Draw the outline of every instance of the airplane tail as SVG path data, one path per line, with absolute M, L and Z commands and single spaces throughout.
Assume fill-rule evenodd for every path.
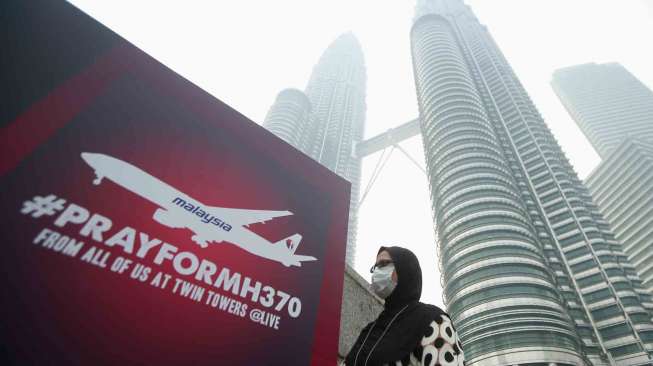
M 300 234 L 295 234 L 291 236 L 281 240 L 275 243 L 277 245 L 283 245 L 287 248 L 290 253 L 290 254 L 294 254 L 301 241 L 302 237 Z

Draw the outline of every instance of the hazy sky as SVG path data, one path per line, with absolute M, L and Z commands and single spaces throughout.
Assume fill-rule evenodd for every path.
M 368 75 L 366 136 L 371 137 L 416 117 L 417 108 L 411 63 L 409 35 L 415 1 L 380 0 L 340 0 L 318 1 L 297 0 L 253 1 L 107 1 L 73 0 L 76 5 L 163 63 L 258 123 L 262 122 L 277 93 L 287 87 L 305 88 L 313 67 L 326 47 L 341 33 L 352 30 L 362 44 Z M 483 24 L 487 26 L 581 177 L 585 177 L 599 162 L 598 157 L 557 99 L 548 83 L 555 68 L 588 62 L 620 62 L 648 86 L 653 87 L 653 0 L 466 0 Z M 410 248 L 418 254 L 425 277 L 422 301 L 442 305 L 440 282 L 432 224 L 428 187 L 425 175 L 396 149 L 360 209 L 358 252 L 355 268 L 366 278 L 379 245 L 397 244 Z M 417 137 L 403 143 L 402 147 L 423 164 L 421 140 Z M 362 187 L 366 186 L 379 154 L 368 157 L 364 162 Z

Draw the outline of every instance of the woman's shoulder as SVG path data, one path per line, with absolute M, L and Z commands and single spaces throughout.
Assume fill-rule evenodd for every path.
M 436 321 L 439 325 L 445 318 L 451 324 L 451 318 L 445 311 L 438 307 L 434 305 L 419 302 L 414 310 L 419 314 L 418 316 L 421 321 L 423 326 L 430 325 L 432 321 Z
M 446 314 L 446 312 L 437 306 L 420 302 L 417 304 L 419 311 L 420 311 L 426 314 L 430 314 L 434 316 L 441 314 Z

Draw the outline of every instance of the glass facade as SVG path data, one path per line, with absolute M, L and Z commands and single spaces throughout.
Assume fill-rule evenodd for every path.
M 649 298 L 653 292 L 653 144 L 643 140 L 631 138 L 627 138 L 593 171 L 586 181 L 593 198 L 608 221 L 615 234 L 616 239 L 623 244 L 623 248 L 635 270 L 643 281 L 643 286 L 647 291 L 644 295 L 647 300 L 643 303 L 649 310 L 653 309 L 653 304 Z
M 590 63 L 557 70 L 553 75 L 552 86 L 572 117 L 604 160 L 587 178 L 586 183 L 596 203 L 610 224 L 617 238 L 642 280 L 649 294 L 653 294 L 653 92 L 644 85 L 618 63 L 598 64 Z
M 458 0 L 418 1 L 416 16 L 411 32 L 411 45 L 424 148 L 426 156 L 447 307 L 459 329 L 469 365 L 535 365 L 540 363 L 579 365 L 651 365 L 653 326 L 640 281 L 613 234 L 506 60 L 488 32 L 468 7 Z

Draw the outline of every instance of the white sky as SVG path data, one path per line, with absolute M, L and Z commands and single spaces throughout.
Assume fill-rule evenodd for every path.
M 74 0 L 73 3 L 169 67 L 258 123 L 262 122 L 277 93 L 287 87 L 305 88 L 313 67 L 326 47 L 340 34 L 352 30 L 363 46 L 368 76 L 366 137 L 371 137 L 416 117 L 417 108 L 411 63 L 409 34 L 415 1 L 361 0 L 190 1 Z M 599 162 L 598 157 L 559 102 L 548 83 L 555 68 L 588 62 L 619 62 L 649 86 L 653 87 L 653 0 L 466 0 L 483 24 L 487 26 L 581 177 L 585 177 Z M 356 270 L 369 280 L 368 270 L 380 245 L 397 244 L 413 250 L 419 256 L 424 276 L 423 301 L 442 306 L 440 281 L 432 225 L 428 187 L 425 175 L 396 149 L 363 204 L 360 213 Z M 423 164 L 421 139 L 417 137 L 403 143 L 402 147 Z M 378 157 L 378 153 L 365 159 L 362 186 L 366 186 Z

